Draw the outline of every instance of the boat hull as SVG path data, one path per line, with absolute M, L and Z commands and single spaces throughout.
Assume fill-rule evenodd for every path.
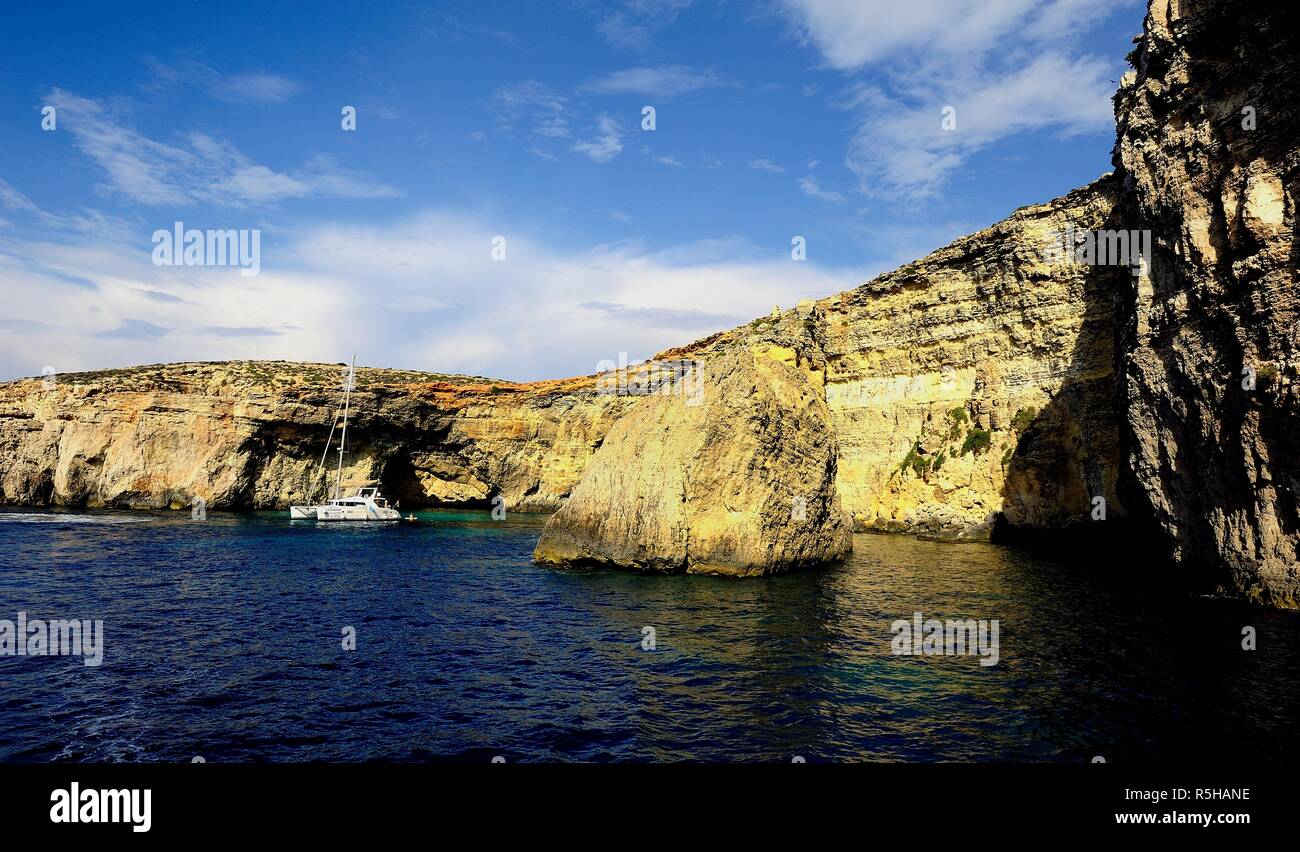
M 315 519 L 324 522 L 354 522 L 397 521 L 401 520 L 401 514 L 392 508 L 361 506 L 347 506 L 328 505 L 316 507 Z

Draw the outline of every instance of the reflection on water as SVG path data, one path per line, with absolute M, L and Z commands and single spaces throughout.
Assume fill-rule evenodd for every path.
M 1300 745 L 1300 617 L 1187 596 L 1135 582 L 1145 566 L 1053 562 L 1026 551 L 991 545 L 954 545 L 859 534 L 851 562 L 814 572 L 775 578 L 648 577 L 608 571 L 563 572 L 533 566 L 528 559 L 544 518 L 518 514 L 494 523 L 485 512 L 431 512 L 416 526 L 290 524 L 281 514 L 210 515 L 205 523 L 174 514 L 0 512 L 0 617 L 103 618 L 106 661 L 97 669 L 68 658 L 0 657 L 0 760 L 349 760 L 710 760 L 1087 760 L 1295 759 Z M 890 624 L 917 611 L 929 618 L 999 619 L 1000 662 L 983 668 L 976 657 L 892 656 Z M 1257 628 L 1259 651 L 1240 650 L 1242 626 Z M 356 627 L 357 650 L 341 649 L 343 627 Z M 642 629 L 653 626 L 657 650 L 642 650 Z

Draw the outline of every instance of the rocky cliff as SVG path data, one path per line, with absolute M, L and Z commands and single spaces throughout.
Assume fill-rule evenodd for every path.
M 797 345 L 815 353 L 825 372 L 819 384 L 835 435 L 837 492 L 857 527 L 961 538 L 986 538 L 1000 512 L 1013 524 L 1042 528 L 1086 520 L 1092 495 L 1103 495 L 1122 513 L 1114 488 L 1119 456 L 1111 377 L 1114 286 L 1106 270 L 1047 259 L 1045 249 L 1060 228 L 1101 226 L 1115 204 L 1116 181 L 1108 177 L 1054 202 L 1019 210 L 1006 220 L 849 292 L 803 305 L 656 357 L 661 359 L 712 357 L 732 346 Z M 317 466 L 341 390 L 343 367 L 275 362 L 160 365 L 0 384 L 0 501 L 10 503 L 159 507 L 186 505 L 199 495 L 213 508 L 272 508 L 303 500 L 323 482 Z M 382 480 L 387 493 L 410 504 L 484 505 L 499 493 L 509 509 L 554 510 L 568 494 L 616 419 L 643 399 L 639 394 L 599 393 L 593 377 L 527 384 L 392 370 L 359 369 L 346 485 Z
M 1113 219 L 1119 182 L 1109 175 L 1058 200 L 1017 210 L 1009 218 L 857 288 L 664 353 L 659 358 L 699 357 L 745 340 L 762 339 L 776 329 L 807 328 L 827 365 L 825 394 L 838 441 L 837 489 L 857 528 L 909 532 L 950 539 L 987 539 L 998 518 L 1014 526 L 1050 528 L 1090 522 L 1095 496 L 1107 500 L 1108 517 L 1122 517 L 1125 510 L 1116 490 L 1121 458 L 1114 381 L 1114 304 L 1127 269 L 1070 262 L 1050 251 L 1068 229 L 1105 229 Z
M 825 395 L 825 359 L 807 331 L 796 326 L 789 335 L 770 330 L 760 339 L 741 341 L 692 361 L 678 380 L 664 383 L 614 425 L 569 498 L 549 520 L 534 553 L 537 561 L 552 564 L 608 564 L 652 572 L 745 575 L 778 573 L 844 558 L 851 550 L 851 532 L 836 489 L 837 442 Z
M 848 292 L 788 310 L 657 357 L 717 360 L 730 350 L 797 351 L 818 364 L 815 388 L 831 427 L 815 445 L 835 453 L 830 466 L 793 470 L 772 451 L 772 438 L 755 431 L 748 455 L 717 447 L 737 478 L 754 469 L 783 471 L 800 495 L 780 483 L 769 488 L 757 517 L 800 496 L 816 509 L 839 503 L 856 528 L 910 532 L 951 539 L 988 539 L 996 520 L 1037 530 L 1086 523 L 1095 497 L 1106 499 L 1112 517 L 1124 514 L 1115 488 L 1120 462 L 1113 376 L 1115 269 L 1063 262 L 1047 251 L 1063 229 L 1105 227 L 1115 208 L 1118 182 L 1106 177 L 1059 200 L 1018 210 L 1006 220 Z M 212 508 L 281 507 L 302 500 L 323 483 L 318 456 L 336 411 L 341 366 L 270 363 L 166 365 L 28 381 L 0 385 L 0 498 L 3 502 L 174 507 L 201 495 Z M 381 480 L 389 494 L 410 504 L 483 505 L 499 493 L 509 508 L 552 511 L 569 495 L 611 427 L 624 412 L 654 401 L 634 394 L 599 393 L 593 377 L 525 385 L 465 377 L 360 369 L 346 485 Z M 570 513 L 560 517 L 541 555 L 558 562 L 566 552 L 579 562 L 655 552 L 624 561 L 641 568 L 667 560 L 702 566 L 704 503 L 732 504 L 696 486 L 695 505 L 683 509 L 697 526 L 695 555 L 642 546 L 645 529 L 629 523 L 602 558 L 589 528 L 600 502 L 635 504 L 662 472 L 615 478 L 633 491 L 611 491 L 598 500 L 591 485 Z M 814 521 L 799 527 L 807 553 L 786 542 L 775 571 L 838 551 L 838 519 L 814 513 Z M 602 451 L 603 465 L 635 470 L 646 461 L 645 438 L 629 434 Z M 795 404 L 785 414 L 802 424 L 804 387 L 787 382 L 766 384 L 772 405 Z M 828 469 L 835 487 L 828 494 L 813 486 Z M 580 515 L 588 519 L 562 535 L 557 525 Z M 728 570 L 758 572 L 747 555 Z M 684 430 L 681 445 L 698 443 L 704 432 Z M 747 531 L 756 545 L 769 541 L 756 528 Z M 807 537 L 810 531 L 834 533 L 827 541 Z M 734 410 L 718 416 L 748 421 Z
M 1129 465 L 1141 496 L 1180 566 L 1211 584 L 1264 603 L 1294 608 L 1300 605 L 1300 514 L 1300 387 L 1297 383 L 1300 308 L 1296 201 L 1300 183 L 1300 21 L 1295 4 L 1281 0 L 1154 0 L 1115 102 L 1119 133 L 1113 160 L 1122 177 L 1122 215 L 1130 228 L 1150 230 L 1155 247 L 1150 272 L 1124 290 L 1121 388 Z
M 736 574 L 780 570 L 839 552 L 835 499 L 857 527 L 962 540 L 989 537 L 996 524 L 1048 532 L 1131 515 L 1196 582 L 1277 606 L 1300 607 L 1297 429 L 1297 194 L 1300 171 L 1296 15 L 1284 0 L 1153 0 L 1116 100 L 1115 174 L 1046 204 L 1022 208 L 1001 222 L 850 291 L 775 314 L 658 356 L 716 364 L 715 378 L 754 389 L 753 399 L 695 412 L 648 397 L 599 393 L 592 377 L 527 385 L 392 371 L 362 371 L 350 483 L 380 479 L 392 495 L 417 503 L 483 504 L 498 493 L 515 508 L 555 509 L 572 492 L 571 508 L 553 517 L 538 556 L 549 561 L 603 561 L 654 570 L 724 565 Z M 163 366 L 0 385 L 0 502 L 176 506 L 197 495 L 215 506 L 280 506 L 304 497 L 320 480 L 317 455 L 334 414 L 337 366 L 222 364 Z M 776 509 L 793 487 L 811 489 L 815 535 L 800 535 Z M 792 452 L 779 429 L 784 417 L 826 440 Z M 798 369 L 786 375 L 754 355 L 787 352 Z M 1114 248 L 1150 244 L 1137 268 Z M 639 522 L 624 499 L 657 513 Z M 670 436 L 672 447 L 656 457 L 654 436 Z M 738 546 L 740 532 L 757 534 L 752 549 Z
M 0 503 L 178 508 L 201 496 L 211 508 L 280 508 L 322 494 L 327 477 L 319 470 L 321 454 L 336 415 L 346 369 L 342 366 L 267 361 L 164 365 L 58 376 L 0 384 Z M 591 378 L 520 385 L 468 377 L 359 368 L 354 393 L 345 487 L 382 480 L 388 494 L 409 504 L 486 505 L 499 494 L 508 508 L 553 511 L 573 487 L 595 447 L 629 402 L 623 397 L 597 394 Z

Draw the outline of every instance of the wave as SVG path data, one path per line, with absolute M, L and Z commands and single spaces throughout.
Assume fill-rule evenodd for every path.
M 100 515 L 84 514 L 0 512 L 0 523 L 45 523 L 68 524 L 105 524 L 109 525 L 148 522 L 151 518 L 111 514 Z

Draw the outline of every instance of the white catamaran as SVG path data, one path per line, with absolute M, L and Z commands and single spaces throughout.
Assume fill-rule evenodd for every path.
M 333 424 L 318 470 L 323 471 L 335 430 L 339 427 L 339 412 L 342 411 L 342 423 L 338 448 L 338 460 L 332 498 L 322 504 L 290 506 L 290 516 L 292 520 L 339 521 L 398 521 L 402 518 L 395 506 L 390 507 L 388 501 L 381 496 L 378 487 L 361 487 L 351 496 L 341 496 L 342 465 L 345 454 L 351 391 L 355 385 L 355 354 L 347 374 L 343 401 L 336 411 Z

